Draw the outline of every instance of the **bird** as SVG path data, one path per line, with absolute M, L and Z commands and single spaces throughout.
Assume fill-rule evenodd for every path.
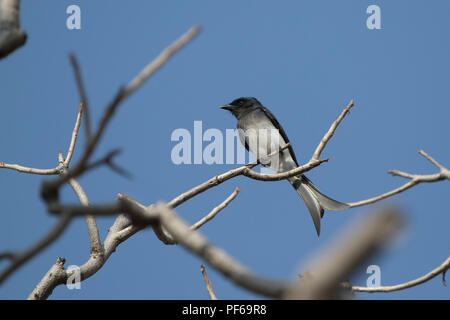
M 239 139 L 247 151 L 251 152 L 262 165 L 279 173 L 291 170 L 299 166 L 292 146 L 283 128 L 275 116 L 254 97 L 242 97 L 234 100 L 228 104 L 220 106 L 220 108 L 229 111 L 237 120 L 237 126 Z M 324 210 L 344 210 L 350 207 L 348 204 L 337 201 L 325 195 L 303 174 L 300 174 L 287 179 L 299 195 L 305 204 L 311 216 L 318 236 L 320 236 L 321 226 L 321 220 L 324 214 Z

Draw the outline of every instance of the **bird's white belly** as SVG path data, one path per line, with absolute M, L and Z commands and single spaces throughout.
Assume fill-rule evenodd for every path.
M 239 129 L 239 137 L 242 144 L 247 143 L 250 152 L 264 165 L 277 172 L 280 172 L 292 169 L 296 166 L 289 153 L 288 149 L 283 150 L 280 154 L 278 151 L 287 144 L 277 129 L 273 125 L 270 120 L 262 121 L 259 119 L 257 126 L 252 123 L 251 119 L 246 120 L 246 130 Z

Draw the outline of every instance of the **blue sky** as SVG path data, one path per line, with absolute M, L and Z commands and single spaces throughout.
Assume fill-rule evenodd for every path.
M 133 180 L 127 180 L 103 167 L 79 178 L 92 203 L 109 201 L 122 192 L 145 204 L 166 201 L 219 173 L 231 169 L 236 165 L 176 165 L 171 162 L 171 133 L 178 128 L 193 130 L 194 121 L 201 120 L 204 128 L 235 128 L 235 119 L 217 107 L 241 96 L 255 96 L 278 117 L 291 141 L 299 162 L 307 161 L 325 132 L 344 106 L 353 98 L 356 104 L 322 154 L 331 160 L 306 174 L 324 193 L 340 201 L 351 202 L 374 196 L 401 185 L 405 180 L 387 175 L 387 170 L 396 169 L 412 173 L 433 173 L 437 170 L 416 152 L 422 149 L 450 168 L 448 87 L 450 80 L 448 1 L 227 1 L 134 1 L 124 5 L 122 1 L 23 1 L 21 9 L 21 23 L 28 33 L 28 41 L 24 47 L 0 62 L 0 161 L 50 169 L 57 165 L 57 152 L 67 150 L 79 100 L 68 57 L 71 51 L 79 58 L 90 102 L 92 118 L 96 121 L 119 86 L 124 85 L 166 46 L 195 24 L 203 25 L 203 32 L 121 106 L 94 156 L 98 157 L 119 146 L 124 150 L 116 161 L 134 175 Z M 261 182 L 238 177 L 206 192 L 177 208 L 176 212 L 187 221 L 195 222 L 223 200 L 238 186 L 242 191 L 231 204 L 201 230 L 209 239 L 259 275 L 294 280 L 301 264 L 317 250 L 329 244 L 345 225 L 390 202 L 403 207 L 407 222 L 405 230 L 390 247 L 367 261 L 350 280 L 356 285 L 366 285 L 366 266 L 373 264 L 381 266 L 381 285 L 392 285 L 419 277 L 442 263 L 449 253 L 448 181 L 421 185 L 391 199 L 372 206 L 325 214 L 320 239 L 316 234 L 308 211 L 288 182 Z M 149 230 L 137 234 L 121 245 L 97 274 L 81 284 L 81 290 L 69 290 L 63 285 L 55 289 L 51 299 L 208 299 L 200 270 L 201 260 L 177 246 L 164 246 Z M 44 178 L 1 169 L 0 182 L 3 221 L 0 225 L 0 250 L 25 248 L 41 237 L 56 221 L 46 210 L 39 196 L 39 187 Z M 73 221 L 65 233 L 50 247 L 15 273 L 0 288 L 0 299 L 25 299 L 59 255 L 67 259 L 66 265 L 82 265 L 89 257 L 88 237 L 84 220 Z M 450 291 L 438 277 L 427 283 L 401 292 L 357 295 L 369 299 L 449 299 Z M 219 299 L 259 298 L 235 286 L 208 266 L 207 271 Z M 67 30 L 66 7 L 77 3 L 81 9 L 81 30 Z M 381 7 L 381 30 L 368 30 L 366 9 L 371 3 Z M 101 238 L 105 237 L 114 218 L 98 219 Z M 61 197 L 68 202 L 77 202 L 73 192 L 66 186 Z M 82 132 L 74 160 L 81 155 Z

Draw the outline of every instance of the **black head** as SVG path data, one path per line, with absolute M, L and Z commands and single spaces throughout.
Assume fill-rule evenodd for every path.
M 232 101 L 232 102 L 226 105 L 220 107 L 223 109 L 230 111 L 233 115 L 237 117 L 250 111 L 261 106 L 261 104 L 256 98 L 252 97 L 242 97 Z

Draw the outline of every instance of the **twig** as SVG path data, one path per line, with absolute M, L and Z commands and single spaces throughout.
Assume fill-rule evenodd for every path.
M 209 295 L 211 300 L 217 300 L 217 298 L 214 292 L 210 281 L 207 275 L 206 270 L 204 266 L 205 265 L 201 265 L 201 271 L 206 285 L 207 291 Z
M 190 29 L 183 35 L 171 45 L 164 50 L 160 55 L 145 67 L 125 88 L 123 94 L 123 98 L 125 98 L 132 93 L 141 86 L 144 81 L 146 80 L 160 68 L 165 64 L 165 63 L 171 56 L 182 48 L 194 38 L 198 35 L 201 30 L 201 26 L 197 25 Z
M 84 113 L 84 119 L 85 137 L 86 145 L 88 145 L 91 137 L 91 125 L 89 113 L 88 101 L 86 92 L 84 84 L 82 79 L 80 66 L 76 57 L 75 54 L 70 54 L 69 57 L 74 74 L 76 83 L 82 104 L 84 105 L 85 112 Z
M 407 289 L 408 288 L 419 285 L 432 279 L 440 274 L 444 275 L 446 271 L 450 268 L 450 255 L 440 266 L 431 271 L 425 275 L 414 280 L 406 282 L 401 284 L 390 286 L 370 287 L 352 286 L 351 289 L 354 292 L 366 292 L 370 293 L 381 292 L 389 292 Z M 443 276 L 443 281 L 445 284 L 445 279 Z
M 0 162 L 0 168 L 2 168 L 14 170 L 25 173 L 41 175 L 52 175 L 57 174 L 59 169 L 58 167 L 50 169 L 40 169 L 27 167 L 16 164 L 7 164 L 3 162 Z
M 216 207 L 208 214 L 200 220 L 193 225 L 191 227 L 192 230 L 196 230 L 212 219 L 234 199 L 240 191 L 241 190 L 237 187 L 236 187 L 232 194 L 219 205 Z
M 395 189 L 375 197 L 355 202 L 349 203 L 347 204 L 351 207 L 356 207 L 373 203 L 384 199 L 407 190 L 420 183 L 427 182 L 435 182 L 447 179 L 450 180 L 450 171 L 438 163 L 432 157 L 427 154 L 422 150 L 418 151 L 422 155 L 439 169 L 439 173 L 427 175 L 423 175 L 411 174 L 400 171 L 395 170 L 391 170 L 387 171 L 394 176 L 399 176 L 404 178 L 411 179 L 407 183 Z
M 80 125 L 81 117 L 83 111 L 83 107 L 80 103 L 78 110 L 77 118 L 75 124 L 68 150 L 66 160 L 62 162 L 59 160 L 59 165 L 54 168 L 50 169 L 40 169 L 28 167 L 23 166 L 15 164 L 7 164 L 1 161 L 0 162 L 0 168 L 12 169 L 17 171 L 31 174 L 44 175 L 52 175 L 59 174 L 62 168 L 69 166 L 73 153 L 77 138 Z
M 68 168 L 73 154 L 76 142 L 78 135 L 79 128 L 81 123 L 81 118 L 83 111 L 83 103 L 80 103 L 79 106 L 78 113 L 74 129 L 72 133 L 72 136 L 67 154 L 63 164 L 64 164 L 64 167 Z
M 354 103 L 353 98 L 348 105 L 344 108 L 339 116 L 332 124 L 329 130 L 328 131 L 322 139 L 312 156 L 311 160 L 318 160 L 321 154 L 327 143 L 331 138 L 334 134 L 335 131 L 337 127 L 349 111 L 354 105 Z

